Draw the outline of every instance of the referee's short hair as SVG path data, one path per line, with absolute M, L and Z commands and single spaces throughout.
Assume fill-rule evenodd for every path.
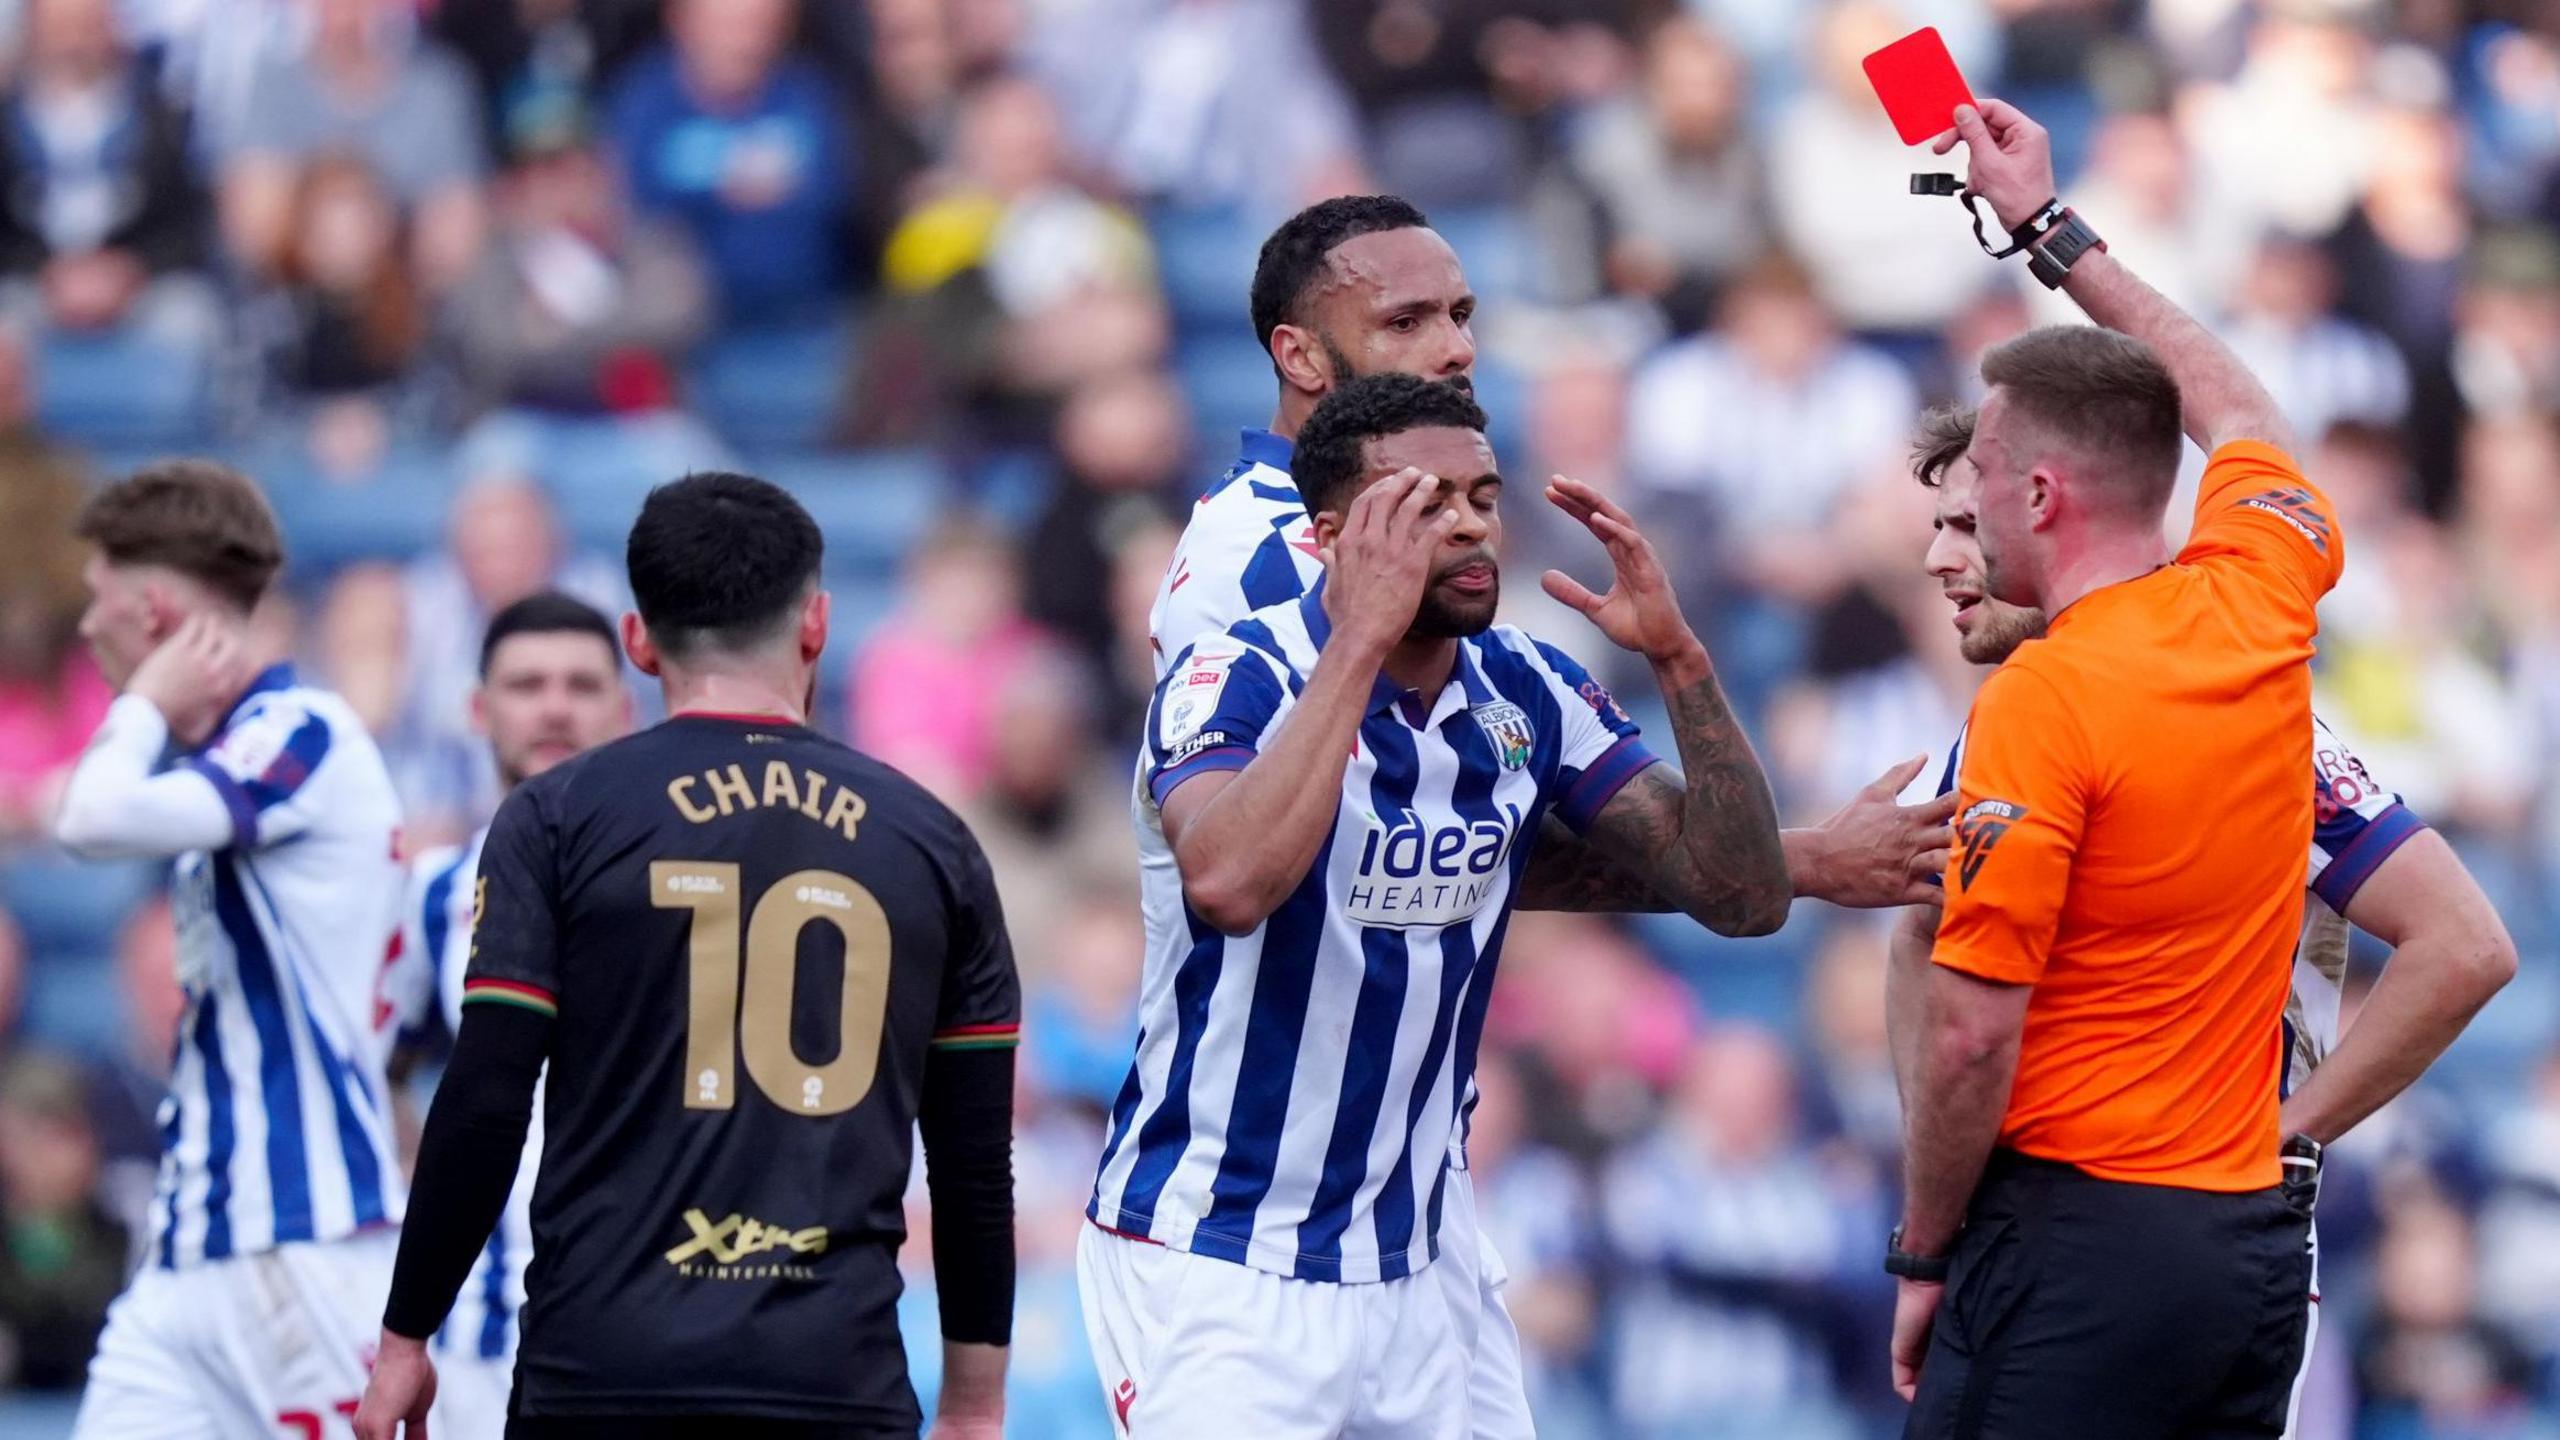
M 635 605 L 660 651 L 680 661 L 701 650 L 741 651 L 773 638 L 790 622 L 798 602 L 818 584 L 824 542 L 815 521 L 791 494 L 763 479 L 729 472 L 699 472 L 651 490 L 629 534 L 625 558 Z
M 1274 331 L 1283 323 L 1297 323 L 1299 303 L 1324 271 L 1331 252 L 1349 240 L 1368 234 L 1411 228 L 1429 228 L 1423 211 L 1404 198 L 1386 194 L 1328 198 L 1299 211 L 1271 234 L 1261 247 L 1250 291 L 1251 321 L 1267 355 Z
M 2003 391 L 2011 411 L 2045 436 L 2116 474 L 2128 504 L 2150 512 L 2164 508 L 2175 484 L 2184 442 L 2180 393 L 2176 381 L 2155 352 L 2142 340 L 2090 325 L 2053 325 L 2032 330 L 1991 348 L 1981 360 L 1981 376 L 1987 386 Z
M 545 590 L 523 597 L 500 610 L 491 620 L 484 635 L 479 660 L 479 676 L 486 681 L 494 656 L 503 642 L 520 634 L 584 634 L 599 639 L 618 667 L 621 654 L 614 624 L 600 611 L 573 596 L 557 590 Z
M 1344 511 L 1362 486 L 1365 445 L 1372 440 L 1419 428 L 1446 427 L 1483 432 L 1488 419 L 1469 392 L 1449 383 L 1398 373 L 1381 373 L 1340 384 L 1319 404 L 1299 434 L 1290 468 L 1309 514 Z

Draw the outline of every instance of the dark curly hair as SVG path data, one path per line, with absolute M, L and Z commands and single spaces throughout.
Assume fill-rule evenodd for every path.
M 1970 447 L 1975 429 L 1976 413 L 1972 407 L 1958 404 L 1936 406 L 1923 415 L 1911 442 L 1910 462 L 1914 477 L 1925 487 L 1938 488 L 1947 470 L 1963 457 Z
M 1365 446 L 1368 441 L 1420 428 L 1448 427 L 1482 432 L 1488 419 L 1469 392 L 1452 384 L 1399 373 L 1384 373 L 1355 379 L 1337 386 L 1317 407 L 1298 435 L 1291 470 L 1309 514 L 1343 511 L 1362 486 Z
M 1257 336 L 1268 354 L 1275 329 L 1292 321 L 1303 296 L 1323 272 L 1330 253 L 1346 241 L 1368 234 L 1412 228 L 1429 228 L 1425 214 L 1404 198 L 1388 195 L 1338 197 L 1321 201 L 1298 212 L 1272 233 L 1261 246 L 1250 292 L 1251 319 Z
M 732 652 L 748 649 L 781 633 L 802 597 L 818 584 L 824 544 L 816 522 L 791 494 L 760 478 L 725 472 L 699 472 L 650 490 L 629 533 L 625 555 L 634 603 L 661 651 L 681 662 L 703 647 Z

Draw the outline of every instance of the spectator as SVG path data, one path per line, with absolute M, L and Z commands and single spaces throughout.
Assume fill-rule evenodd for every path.
M 948 803 L 965 804 L 980 795 L 994 773 L 996 701 L 1013 675 L 1036 658 L 1043 642 L 1019 611 L 1021 580 L 1016 558 L 1000 538 L 968 521 L 953 521 L 925 541 L 909 562 L 904 602 L 865 645 L 853 669 L 849 702 L 850 740 L 856 747 L 906 772 Z
M 1624 933 L 1596 916 L 1522 912 L 1514 916 L 1502 983 L 1491 996 L 1485 1043 L 1512 1047 L 1521 1062 L 1532 1104 L 1524 1118 L 1527 1134 L 1568 1154 L 1592 1160 L 1643 1129 L 1652 1119 L 1656 1097 L 1676 1079 L 1696 1032 L 1696 1013 L 1690 996 Z
M 214 293 L 201 271 L 206 259 L 209 206 L 192 167 L 187 126 L 136 64 L 117 28 L 111 0 L 30 0 L 25 13 L 25 51 L 19 76 L 5 99 L 8 124 L 0 127 L 0 273 L 10 277 L 0 295 L 0 309 L 19 330 L 97 331 L 130 323 L 153 340 L 199 354 L 211 345 L 220 321 Z
M 840 228 L 850 214 L 857 182 L 845 142 L 849 120 L 828 78 L 813 62 L 789 52 L 797 0 L 671 0 L 667 14 L 670 43 L 636 61 L 618 82 L 609 102 L 609 130 L 620 151 L 629 192 L 641 212 L 674 220 L 689 230 L 706 255 L 728 320 L 749 325 L 800 317 L 833 305 L 852 278 L 841 264 Z
M 2319 236 L 2336 227 L 2352 204 L 2375 150 L 2371 134 L 2374 105 L 2369 84 L 2376 43 L 2366 23 L 2372 8 L 2351 3 L 2305 3 L 2262 6 L 2248 36 L 2245 61 L 2229 83 L 2197 87 L 2181 110 L 2187 134 L 2204 166 L 2214 203 L 2253 230 L 2277 229 L 2298 236 Z
M 570 545 L 544 492 L 516 475 L 486 474 L 468 484 L 452 505 L 443 549 L 417 558 L 397 574 L 376 567 L 340 577 L 330 598 L 327 625 L 335 637 L 329 668 L 334 683 L 371 673 L 375 680 L 348 686 L 350 697 L 378 696 L 368 704 L 407 807 L 409 840 L 419 846 L 460 836 L 491 814 L 500 795 L 485 743 L 469 727 L 468 698 L 478 679 L 479 646 L 488 618 L 517 599 L 545 588 L 561 588 L 611 614 L 627 607 L 619 566 Z
M 2093 134 L 2088 172 L 2070 184 L 2074 205 L 2088 215 L 2102 218 L 2109 246 L 2167 298 L 2192 314 L 2214 316 L 2223 311 L 2246 267 L 2254 234 L 2205 196 L 2195 157 L 2169 113 L 2138 107 L 2105 116 Z M 2081 323 L 2085 318 L 2064 295 L 2030 286 L 2038 323 Z
M 278 273 L 279 286 L 262 298 L 257 326 L 263 332 L 274 415 L 307 422 L 313 456 L 328 473 L 347 475 L 368 472 L 386 449 L 394 431 L 423 424 L 428 395 L 421 366 L 429 334 L 428 302 L 410 264 L 400 213 L 376 175 L 353 154 L 318 159 L 298 172 L 289 216 L 291 238 Z
M 2357 1380 L 2374 1433 L 2389 1435 L 2527 1436 L 2549 1433 L 2527 1425 L 2531 1376 L 2526 1356 L 2514 1337 L 2480 1314 L 2476 1303 L 2477 1263 L 2470 1226 L 2459 1212 L 2438 1203 L 2414 1203 L 2392 1218 L 2379 1245 L 2376 1285 L 2378 1314 L 2357 1350 Z
M 124 1282 L 128 1247 L 127 1228 L 109 1212 L 100 1199 L 101 1154 L 79 1072 L 60 1062 L 21 1052 L 0 1069 L 0 1221 L 5 1223 L 5 1244 L 0 1244 L 0 1349 L 10 1383 L 32 1389 L 66 1391 L 80 1388 L 110 1303 Z
M 1362 173 L 1351 109 L 1310 39 L 1308 7 L 1285 0 L 1092 0 L 1080 5 L 1036 6 L 1022 59 L 1060 103 L 1067 136 L 1079 152 L 1097 157 L 1124 191 L 1185 206 L 1239 205 L 1250 213 L 1285 213 L 1328 193 L 1356 193 L 1376 188 Z M 878 8 L 911 9 L 899 0 L 885 0 Z
M 600 154 L 568 132 L 518 144 L 522 158 L 498 185 L 496 233 L 454 298 L 454 325 L 461 370 L 474 409 L 508 405 L 569 414 L 651 411 L 675 404 L 681 360 L 707 326 L 711 308 L 707 279 L 686 235 L 663 222 L 627 215 L 613 171 Z
M 564 125 L 577 123 L 606 79 L 658 37 L 659 20 L 653 0 L 443 0 L 428 8 L 430 33 L 460 58 L 473 74 L 482 104 L 484 142 L 488 153 L 509 166 L 529 157 L 520 147 L 527 138 L 555 133 Z
M 1852 482 L 1886 456 L 1898 454 L 1918 402 L 1906 373 L 1882 354 L 1847 340 L 1826 312 L 1805 269 L 1773 256 L 1739 279 L 1723 301 L 1718 330 L 1667 347 L 1638 370 L 1630 399 L 1628 459 L 1652 533 L 1673 536 L 1672 578 L 1695 594 L 1721 594 L 1717 654 L 1735 703 L 1752 717 L 1801 658 L 1807 608 L 1829 597 L 1846 578 L 1824 531 Z
M 1914 336 L 1937 330 L 1979 291 L 2003 280 L 2002 272 L 1983 261 L 1971 236 L 1958 219 L 1908 195 L 1908 175 L 1921 165 L 1877 119 L 1875 95 L 1860 63 L 1863 56 L 1911 29 L 1909 22 L 1879 0 L 1847 0 L 1820 11 L 1811 84 L 1777 111 L 1771 123 L 1768 167 L 1778 231 L 1786 250 L 1804 260 L 1830 309 L 1853 329 Z
M 1041 947 L 1046 953 L 1027 957 L 1043 968 L 1037 981 L 1026 988 L 1026 1064 L 1039 1087 L 1098 1116 L 1108 1113 L 1128 1070 L 1127 1056 L 1137 1040 L 1138 963 L 1145 949 L 1137 902 L 1123 878 L 1110 884 L 1090 886 L 1036 931 L 1006 897 L 1008 924 L 1023 926 L 1023 933 L 1051 936 L 1055 942 Z
M 2382 335 L 2332 313 L 2338 299 L 2337 273 L 2326 254 L 2308 242 L 2272 235 L 2261 243 L 2238 296 L 2237 312 L 2223 335 L 2267 388 L 2299 434 L 2318 435 L 2340 420 L 2392 426 L 2407 413 L 2410 380 L 2402 353 Z
M 1088 674 L 1065 649 L 1042 641 L 1019 659 L 991 673 L 992 708 L 987 720 L 985 777 L 978 793 L 960 808 L 988 855 L 1010 925 L 1031 936 L 1052 933 L 1055 922 L 1099 886 L 1119 887 L 1135 870 L 1137 854 L 1128 815 L 1128 774 L 1119 766 L 1096 763 L 1099 708 Z
M 1483 1223 L 1509 1273 L 1503 1299 L 1520 1335 L 1525 1384 L 1533 1413 L 1550 1428 L 1569 1415 L 1592 1427 L 1599 1409 L 1588 1368 L 1599 1339 L 1599 1261 L 1590 1182 L 1583 1169 L 1558 1150 L 1531 1141 L 1524 1130 L 1528 1117 L 1520 1067 L 1507 1050 L 1487 1049 L 1476 1071 L 1480 1099 L 1468 1122 L 1466 1151 Z
M 2475 415 L 2501 415 L 2560 406 L 2560 240 L 2544 230 L 2512 229 L 2483 235 L 2468 256 L 2462 294 L 2454 312 L 2457 325 L 2452 348 L 2452 373 L 2464 409 Z
M 1193 473 L 1189 421 L 1180 391 L 1161 373 L 1132 370 L 1097 377 L 1071 392 L 1058 418 L 1056 451 L 1064 472 L 1026 538 L 1026 552 L 1039 558 L 1025 579 L 1025 614 L 1081 652 L 1099 682 L 1107 686 L 1115 668 L 1116 625 L 1108 592 L 1095 581 L 1109 572 L 1110 557 L 1128 532 L 1149 520 L 1177 522 L 1183 510 L 1179 489 Z
M 86 471 L 78 460 L 41 437 L 27 421 L 23 359 L 14 346 L 0 341 L 0 851 L 43 837 L 60 786 L 114 697 L 77 637 L 86 596 L 81 580 L 82 550 L 71 538 L 73 521 L 86 495 Z
M 2398 107 L 2377 115 L 2371 172 L 2357 205 L 2325 243 L 2338 271 L 2342 314 L 2389 337 L 2404 357 L 2411 376 L 2410 441 L 2422 477 L 2429 479 L 2428 503 L 2439 510 L 2446 501 L 2458 443 L 2461 405 L 2452 370 L 2452 349 L 2464 261 L 2477 232 L 2464 191 L 2464 151 L 2457 121 L 2433 108 Z
M 1698 20 L 1677 16 L 1657 24 L 1645 41 L 1641 89 L 1600 106 L 1580 122 L 1563 164 L 1540 191 L 1562 299 L 1582 300 L 1606 291 L 1657 303 L 1679 331 L 1704 325 L 1715 288 L 1725 277 L 1756 259 L 1767 245 L 1767 209 L 1758 144 L 1742 122 L 1751 99 L 1742 62 L 1725 40 Z
M 297 234 L 302 168 L 326 155 L 360 156 L 409 223 L 412 263 L 423 286 L 435 292 L 461 277 L 477 253 L 485 226 L 478 110 L 469 75 L 450 55 L 408 32 L 403 0 L 308 0 L 314 22 L 308 55 L 269 54 L 257 70 L 239 133 L 223 164 L 220 182 L 223 231 L 235 257 L 257 277 L 273 277 L 287 268 Z
M 1628 1275 L 1615 1307 L 1617 1339 L 1613 1386 L 1624 1434 L 1723 1437 L 1835 1433 L 1828 1334 L 1836 1332 L 1852 1257 L 1867 1262 L 1867 1232 L 1883 1218 L 1872 1174 L 1829 1169 L 1803 1144 L 1790 1059 L 1777 1037 L 1751 1028 L 1711 1030 L 1684 1066 L 1664 1128 L 1634 1143 L 1610 1164 L 1603 1182 L 1604 1231 L 1614 1260 Z
M 998 77 L 972 90 L 960 109 L 952 164 L 936 195 L 910 212 L 888 239 L 883 272 L 893 301 L 868 354 L 857 413 L 870 418 L 858 438 L 872 442 L 916 437 L 887 430 L 903 414 L 920 417 L 965 406 L 972 436 L 1011 436 L 1047 430 L 1056 400 L 1085 377 L 1160 362 L 1164 346 L 1150 245 L 1134 217 L 1083 192 L 1071 180 L 1054 107 L 1037 85 L 1021 77 Z

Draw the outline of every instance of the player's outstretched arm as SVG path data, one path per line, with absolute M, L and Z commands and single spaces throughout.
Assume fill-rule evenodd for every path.
M 1543 577 L 1548 594 L 1582 612 L 1614 642 L 1647 657 L 1667 703 L 1681 764 L 1680 773 L 1655 764 L 1630 780 L 1598 812 L 1587 831 L 1596 847 L 1623 866 L 1648 877 L 1654 889 L 1712 930 L 1727 935 L 1766 935 L 1784 924 L 1793 892 L 1770 787 L 1747 737 L 1723 695 L 1708 652 L 1688 625 L 1656 556 L 1626 513 L 1588 486 L 1559 477 L 1547 491 L 1551 500 L 1590 529 L 1611 555 L 1616 581 L 1604 597 L 1555 570 Z
M 2063 281 L 2063 290 L 2098 324 L 2142 340 L 2158 353 L 2179 386 L 2187 433 L 2208 453 L 2234 440 L 2259 439 L 2291 451 L 2295 438 L 2271 395 L 2227 346 L 2108 253 L 2094 250 L 2078 258 Z M 1946 154 L 1961 140 L 1968 152 L 1967 186 L 1989 204 L 2003 226 L 2014 228 L 2032 219 L 2056 194 L 2050 139 L 2043 128 L 2015 107 L 1995 99 L 1983 99 L 1978 106 L 1957 109 L 1955 130 L 1938 138 L 1935 153 Z
M 2358 889 L 2344 911 L 2349 922 L 2394 946 L 2393 956 L 2335 1049 L 2283 1105 L 2283 1130 L 2330 1144 L 2414 1082 L 2444 1051 L 2488 1000 L 2514 976 L 2518 964 L 2515 944 L 2486 896 L 2444 838 L 2430 829 L 2409 837 Z
M 1907 807 L 1895 799 L 1927 760 L 1921 756 L 1889 770 L 1818 826 L 1782 830 L 1780 837 L 1793 895 L 1851 908 L 1884 908 L 1937 901 L 1937 876 L 1944 870 L 1953 793 Z M 1678 909 L 1643 876 L 1614 861 L 1552 814 L 1545 817 L 1524 874 L 1518 908 L 1528 910 L 1622 913 L 1666 913 Z
M 1333 827 L 1346 768 L 1380 668 L 1417 613 L 1434 556 L 1459 518 L 1453 507 L 1426 514 L 1440 487 L 1437 479 L 1410 469 L 1368 487 L 1353 501 L 1328 561 L 1325 602 L 1333 628 L 1303 693 L 1243 769 L 1203 774 L 1181 782 L 1162 798 L 1161 816 L 1191 910 L 1224 933 L 1242 936 L 1257 927 L 1304 879 Z

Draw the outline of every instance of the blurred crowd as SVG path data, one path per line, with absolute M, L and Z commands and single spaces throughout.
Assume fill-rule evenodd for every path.
M 1029 1005 L 1018 1158 L 1024 1266 L 1012 1434 L 1067 1440 L 1110 1433 L 1078 1326 L 1070 1256 L 1107 1105 L 1130 1054 L 1140 938 L 1126 800 L 1149 600 L 1186 509 L 1275 395 L 1244 301 L 1259 239 L 1296 205 L 1357 189 L 1401 192 L 1427 210 L 1481 292 L 1476 383 L 1513 474 L 1570 473 L 1628 502 L 1664 549 L 1797 823 L 1818 818 L 1892 763 L 1949 743 L 1975 684 L 1921 561 L 1930 511 L 1902 459 L 1919 408 L 1970 394 L 1981 348 L 2069 309 L 1981 255 L 1955 202 L 1907 194 L 1908 172 L 1944 164 L 1895 142 L 1857 61 L 1919 23 L 1938 25 L 1974 82 L 2049 125 L 2075 202 L 2133 268 L 2230 337 L 2289 409 L 2353 539 L 2349 576 L 2325 608 L 2318 703 L 2387 785 L 2452 838 L 2503 908 L 2525 965 L 2434 1077 L 2342 1144 L 2322 1205 L 2324 1307 L 2305 1437 L 2560 1438 L 2560 327 L 2560 12 L 2535 0 L 360 0 L 356 0 L 0 0 L 0 1385 L 0 1437 L 58 1435 L 149 1187 L 151 1115 L 177 1004 L 156 873 L 69 863 L 43 839 L 52 796 L 110 697 L 73 635 L 82 596 L 67 520 L 92 478 L 174 450 L 232 457 L 271 488 L 295 549 L 289 587 L 261 619 L 384 738 L 419 847 L 468 832 L 497 798 L 465 709 L 484 617 L 545 584 L 617 604 L 620 537 L 645 487 L 698 465 L 740 465 L 793 487 L 825 527 L 838 622 L 819 723 L 916 774 L 972 817 L 1003 885 Z M 1474 1158 L 1546 1432 L 1562 1440 L 1824 1440 L 1896 1433 L 1884 1358 L 1897 1117 L 1884 1043 L 1879 921 L 1803 904 L 1777 937 L 1723 942 L 1683 922 L 1521 916 L 1488 1026 Z M 1533 581 L 1549 565 L 1597 579 L 1601 554 L 1520 486 L 1506 516 L 1512 616 L 1603 669 L 1632 703 L 1651 687 Z

